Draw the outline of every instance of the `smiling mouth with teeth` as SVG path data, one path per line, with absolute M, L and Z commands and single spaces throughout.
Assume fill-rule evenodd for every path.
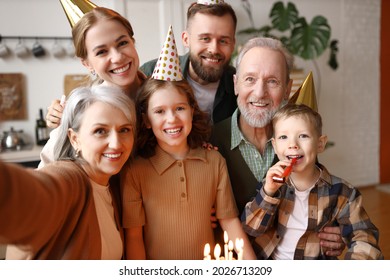
M 250 104 L 256 107 L 265 107 L 269 105 L 269 103 L 265 103 L 255 102 L 250 102 Z
M 124 66 L 123 67 L 111 70 L 110 72 L 116 74 L 120 74 L 126 71 L 130 68 L 130 64 L 129 63 Z
M 164 131 L 168 134 L 176 134 L 182 131 L 182 128 L 178 128 L 176 129 L 165 129 Z
M 121 153 L 117 153 L 119 154 L 103 154 L 103 156 L 108 158 L 115 159 L 120 157 L 121 155 Z

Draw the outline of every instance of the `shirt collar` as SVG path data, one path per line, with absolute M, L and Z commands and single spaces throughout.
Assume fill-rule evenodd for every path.
M 175 159 L 161 148 L 157 144 L 156 148 L 156 152 L 154 156 L 153 156 L 149 159 L 152 165 L 160 176 L 163 173 L 175 163 L 179 161 L 190 160 L 200 160 L 207 163 L 206 149 L 201 148 L 191 149 L 184 160 L 177 160 Z
M 318 187 L 326 187 L 331 188 L 332 186 L 331 174 L 329 172 L 322 164 L 318 163 L 316 163 L 317 167 L 321 169 L 322 173 L 321 171 L 320 176 L 316 183 Z M 293 185 L 291 180 L 289 176 L 287 183 L 288 181 L 287 185 L 288 187 L 292 187 Z
M 322 164 L 318 163 L 317 162 L 317 166 L 322 170 L 319 180 L 319 186 L 324 186 L 328 185 L 330 188 L 332 185 L 331 174 L 329 172 Z

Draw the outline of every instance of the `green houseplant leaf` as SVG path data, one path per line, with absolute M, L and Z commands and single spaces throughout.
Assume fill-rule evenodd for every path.
M 289 2 L 285 8 L 284 3 L 279 1 L 274 4 L 272 8 L 270 13 L 270 17 L 273 27 L 278 30 L 282 32 L 291 29 L 294 25 L 298 17 L 298 11 L 293 3 Z
M 260 28 L 255 28 L 251 27 L 246 29 L 243 29 L 237 32 L 237 34 L 242 35 L 255 34 L 258 36 L 268 36 L 269 33 L 272 29 L 272 27 L 267 25 Z
M 321 16 L 316 16 L 309 25 L 304 17 L 299 17 L 299 13 L 294 3 L 288 2 L 285 6 L 282 1 L 276 1 L 272 7 L 269 15 L 271 24 L 256 28 L 252 22 L 252 27 L 237 32 L 248 37 L 247 35 L 271 37 L 281 40 L 291 53 L 306 60 L 314 60 L 318 57 L 328 48 L 332 51 L 330 53 L 329 66 L 335 70 L 338 66 L 337 58 L 336 56 L 338 49 L 335 43 L 329 45 L 331 29 L 325 17 Z M 252 14 L 247 0 L 241 0 L 246 4 L 244 7 L 253 23 Z M 333 40 L 333 42 L 338 40 Z
M 304 17 L 302 17 L 297 20 L 291 34 L 291 37 L 288 46 L 293 54 L 297 55 L 301 57 L 306 60 L 314 59 L 322 54 L 328 46 L 328 44 L 330 37 L 331 29 L 327 22 L 326 18 L 322 16 L 315 16 L 309 26 L 306 21 Z

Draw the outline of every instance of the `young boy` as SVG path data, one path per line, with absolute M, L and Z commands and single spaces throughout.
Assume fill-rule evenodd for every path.
M 270 168 L 263 182 L 258 185 L 259 190 L 255 199 L 246 205 L 242 218 L 244 229 L 249 235 L 257 237 L 254 247 L 259 259 L 320 259 L 324 258 L 317 233 L 325 226 L 339 226 L 348 250 L 345 255 L 345 259 L 384 259 L 378 246 L 379 232 L 368 216 L 362 205 L 362 197 L 359 191 L 342 179 L 331 175 L 324 166 L 317 162 L 317 155 L 324 151 L 327 138 L 322 132 L 322 123 L 321 116 L 309 107 L 304 105 L 288 104 L 278 111 L 275 115 L 272 122 L 274 131 L 273 146 L 280 161 Z M 288 169 L 292 170 L 291 175 L 286 174 Z M 276 180 L 285 176 L 285 181 Z

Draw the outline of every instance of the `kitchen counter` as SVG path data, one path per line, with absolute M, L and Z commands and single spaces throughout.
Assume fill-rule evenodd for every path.
M 4 150 L 0 152 L 0 160 L 7 162 L 21 163 L 26 162 L 40 161 L 40 153 L 43 147 L 43 146 L 32 145 L 29 147 L 27 147 L 20 150 Z

